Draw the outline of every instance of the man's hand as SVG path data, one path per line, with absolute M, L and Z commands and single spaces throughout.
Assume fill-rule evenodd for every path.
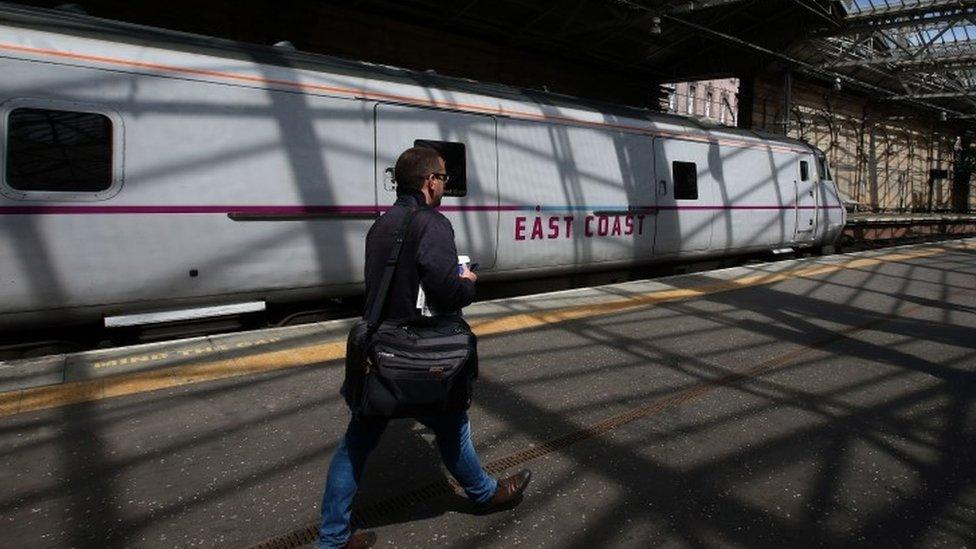
M 478 277 L 475 272 L 469 269 L 467 265 L 462 265 L 462 271 L 459 276 L 460 278 L 469 280 L 476 283 Z

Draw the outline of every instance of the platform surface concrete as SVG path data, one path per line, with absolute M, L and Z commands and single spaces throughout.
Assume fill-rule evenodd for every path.
M 459 494 L 443 489 L 445 476 L 430 434 L 409 420 L 393 421 L 369 464 L 355 508 L 359 525 L 377 531 L 380 547 L 804 547 L 808 546 L 959 547 L 976 545 L 976 240 L 965 240 L 775 263 L 482 304 L 467 313 L 480 330 L 481 377 L 471 412 L 475 442 L 485 465 L 501 476 L 528 466 L 535 475 L 524 502 L 515 509 L 480 517 Z M 245 547 L 315 525 L 327 464 L 349 416 L 337 392 L 343 374 L 340 360 L 290 367 L 0 417 L 0 547 Z M 276 331 L 261 344 L 287 353 L 287 337 Z M 222 352 L 246 352 L 228 342 Z

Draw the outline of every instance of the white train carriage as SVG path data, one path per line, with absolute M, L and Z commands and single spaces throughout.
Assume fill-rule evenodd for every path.
M 372 220 L 395 199 L 390 169 L 400 151 L 417 143 L 436 147 L 444 153 L 452 179 L 441 209 L 455 226 L 459 250 L 481 265 L 482 278 L 541 277 L 573 271 L 832 243 L 843 227 L 845 215 L 822 154 L 803 142 L 728 128 L 707 127 L 692 120 L 637 110 L 596 107 L 564 98 L 272 48 L 262 48 L 63 13 L 0 5 L 0 298 L 0 329 L 95 320 L 122 315 L 206 306 L 348 295 L 361 291 L 364 235 Z

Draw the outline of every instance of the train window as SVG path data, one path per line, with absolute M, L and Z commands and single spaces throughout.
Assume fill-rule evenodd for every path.
M 14 108 L 9 114 L 7 121 L 7 141 L 5 179 L 7 185 L 16 191 L 37 192 L 97 193 L 109 189 L 113 184 L 113 123 L 109 117 L 98 113 L 30 108 Z
M 807 161 L 800 161 L 800 173 L 802 181 L 809 181 L 810 177 L 809 172 L 809 165 Z
M 674 196 L 675 200 L 698 200 L 697 173 L 696 164 L 691 162 L 672 161 L 673 176 Z
M 466 196 L 466 152 L 464 143 L 426 140 L 415 140 L 414 146 L 436 149 L 445 161 L 446 171 L 449 175 L 449 181 L 445 187 L 444 196 L 461 197 Z
M 817 163 L 818 175 L 819 179 L 824 180 L 831 181 L 832 179 L 831 175 L 827 166 L 826 161 L 824 157 L 818 157 Z

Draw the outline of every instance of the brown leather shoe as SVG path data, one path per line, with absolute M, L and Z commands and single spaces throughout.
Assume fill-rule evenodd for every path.
M 375 544 L 377 540 L 377 535 L 371 531 L 365 532 L 357 532 L 353 534 L 345 544 L 345 549 L 367 549 Z
M 520 502 L 524 491 L 531 479 L 531 471 L 524 469 L 511 476 L 498 481 L 496 490 L 491 500 L 483 504 L 478 505 L 477 509 L 479 513 L 489 513 L 513 507 Z

